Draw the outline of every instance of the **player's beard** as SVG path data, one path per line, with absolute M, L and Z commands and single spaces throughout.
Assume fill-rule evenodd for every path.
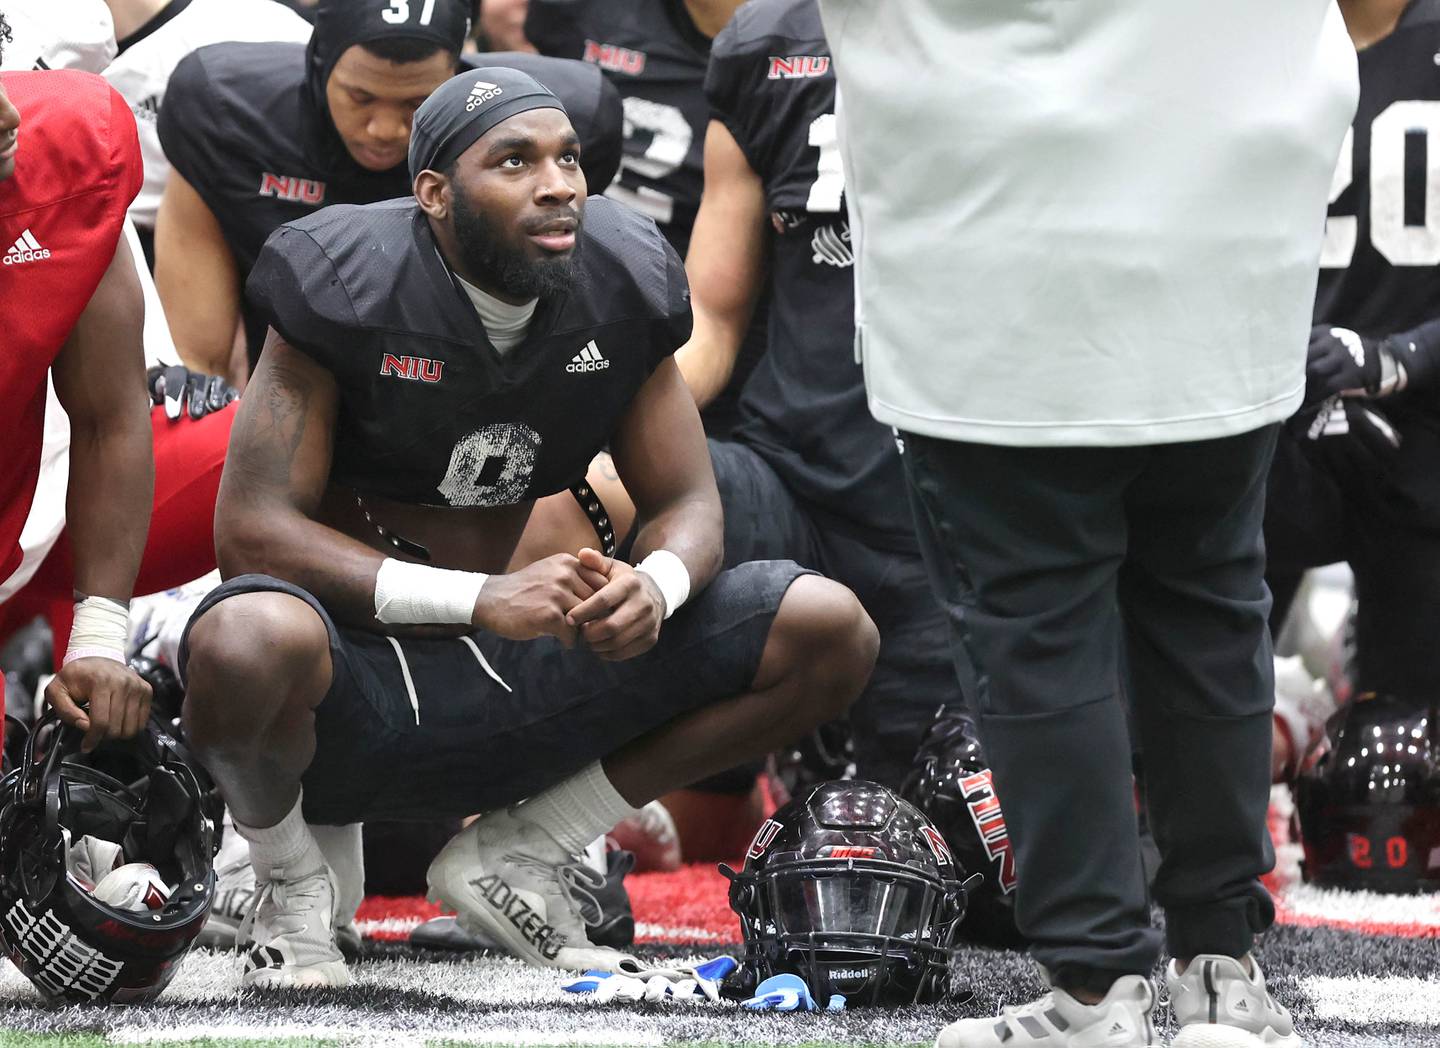
M 484 213 L 470 207 L 463 194 L 457 192 L 453 198 L 453 229 L 464 266 L 468 272 L 502 294 L 524 300 L 566 293 L 573 285 L 578 271 L 577 261 L 581 242 L 580 229 L 577 224 L 575 246 L 568 255 L 536 259 L 528 258 L 521 247 L 507 242 L 503 230 Z M 579 214 L 566 207 L 565 212 Z

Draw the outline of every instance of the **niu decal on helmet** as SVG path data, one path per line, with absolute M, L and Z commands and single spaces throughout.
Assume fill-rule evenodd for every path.
M 1440 891 L 1440 730 L 1437 726 L 1437 703 L 1365 694 L 1347 710 L 1329 752 L 1295 782 L 1295 801 L 1304 853 L 1302 868 L 1305 880 L 1324 886 L 1392 893 Z
M 731 880 L 730 905 L 740 918 L 745 945 L 744 961 L 730 992 L 748 995 L 756 984 L 776 974 L 791 973 L 805 980 L 818 1001 L 841 993 L 851 1005 L 897 1005 L 941 1000 L 951 996 L 949 966 L 957 926 L 964 913 L 967 887 L 941 834 L 916 808 L 885 786 L 859 780 L 821 783 L 807 788 L 760 825 L 740 873 L 722 865 L 720 870 Z
M 912 769 L 902 786 L 901 795 L 926 814 L 939 828 L 964 871 L 983 874 L 983 884 L 969 895 L 966 916 L 959 932 L 963 939 L 999 946 L 1017 947 L 1025 944 L 1015 925 L 1014 905 L 1016 880 L 1015 859 L 1001 806 L 975 726 L 966 712 L 942 706 L 920 745 Z
M 214 889 L 214 829 L 202 788 L 181 747 L 154 718 L 135 740 L 107 742 L 88 755 L 80 752 L 81 733 L 61 725 L 52 712 L 43 717 L 28 739 L 20 765 L 0 780 L 0 946 L 47 999 L 73 1003 L 99 1001 L 130 1003 L 151 999 L 167 985 L 206 920 Z

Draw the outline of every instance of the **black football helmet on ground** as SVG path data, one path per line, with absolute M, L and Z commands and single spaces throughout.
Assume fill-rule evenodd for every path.
M 1295 782 L 1296 811 L 1304 853 L 1302 871 L 1306 880 L 1324 886 L 1389 893 L 1440 892 L 1440 727 L 1437 722 L 1437 703 L 1363 694 L 1345 712 L 1339 729 L 1333 729 L 1331 750 Z
M 42 718 L 27 742 L 20 765 L 0 781 L 0 946 L 46 998 L 67 1003 L 102 1002 L 132 1003 L 151 999 L 166 986 L 206 920 L 214 890 L 214 826 L 206 813 L 204 792 L 180 745 L 153 719 L 135 740 L 106 742 L 89 754 L 80 753 L 81 733 L 64 727 L 52 713 Z M 136 910 L 108 904 L 92 894 L 67 863 L 68 852 L 85 836 L 119 845 L 123 863 L 151 863 L 168 890 L 168 898 L 147 892 L 148 907 Z
M 949 965 L 957 926 L 965 911 L 966 887 L 941 834 L 915 807 L 881 784 L 855 780 L 813 784 L 774 813 L 756 832 L 741 873 L 722 865 L 720 870 L 731 880 L 730 905 L 740 918 L 746 951 L 737 978 L 726 991 L 745 996 L 760 982 L 778 973 L 792 973 L 804 979 L 819 1002 L 841 993 L 850 1005 L 892 1006 L 942 1000 L 951 996 Z
M 962 869 L 983 875 L 983 883 L 968 895 L 966 915 L 959 931 L 962 939 L 993 946 L 1020 948 L 1027 944 L 1014 923 L 1015 861 L 1003 813 L 993 785 L 990 769 L 972 719 L 961 709 L 941 707 L 921 743 L 911 770 L 902 786 L 901 795 L 923 812 L 940 829 Z

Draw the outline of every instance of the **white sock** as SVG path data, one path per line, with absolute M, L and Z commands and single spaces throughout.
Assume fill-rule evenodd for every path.
M 614 789 L 598 761 L 573 776 L 525 801 L 517 811 L 518 815 L 547 831 L 568 854 L 578 856 L 583 854 L 587 846 L 598 837 L 607 833 L 620 821 L 638 812 Z
M 284 875 L 279 871 L 307 872 L 324 864 L 323 856 L 301 813 L 302 791 L 291 810 L 277 823 L 271 827 L 257 828 L 243 825 L 238 819 L 233 821 L 234 828 L 250 845 L 251 863 L 259 880 L 271 880 Z

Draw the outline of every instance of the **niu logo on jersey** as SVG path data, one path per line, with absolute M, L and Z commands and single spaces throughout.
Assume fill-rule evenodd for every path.
M 1015 861 L 1003 813 L 994 790 L 991 771 L 987 768 L 964 778 L 959 785 L 975 827 L 990 860 L 999 863 L 997 882 L 1003 893 L 1013 892 L 1016 882 Z
M 322 204 L 325 194 L 326 186 L 324 182 L 291 176 L 283 176 L 263 171 L 258 194 L 263 197 L 272 197 L 293 202 L 317 205 Z
M 646 65 L 647 55 L 643 52 L 586 39 L 583 60 L 597 65 L 606 70 L 636 76 L 642 73 Z
M 794 79 L 820 77 L 828 72 L 830 65 L 830 56 L 795 55 L 786 57 L 770 56 L 769 61 L 768 79 Z
M 383 377 L 394 377 L 428 383 L 438 383 L 441 379 L 444 361 L 427 358 L 407 356 L 398 356 L 387 353 L 383 355 L 379 374 Z

